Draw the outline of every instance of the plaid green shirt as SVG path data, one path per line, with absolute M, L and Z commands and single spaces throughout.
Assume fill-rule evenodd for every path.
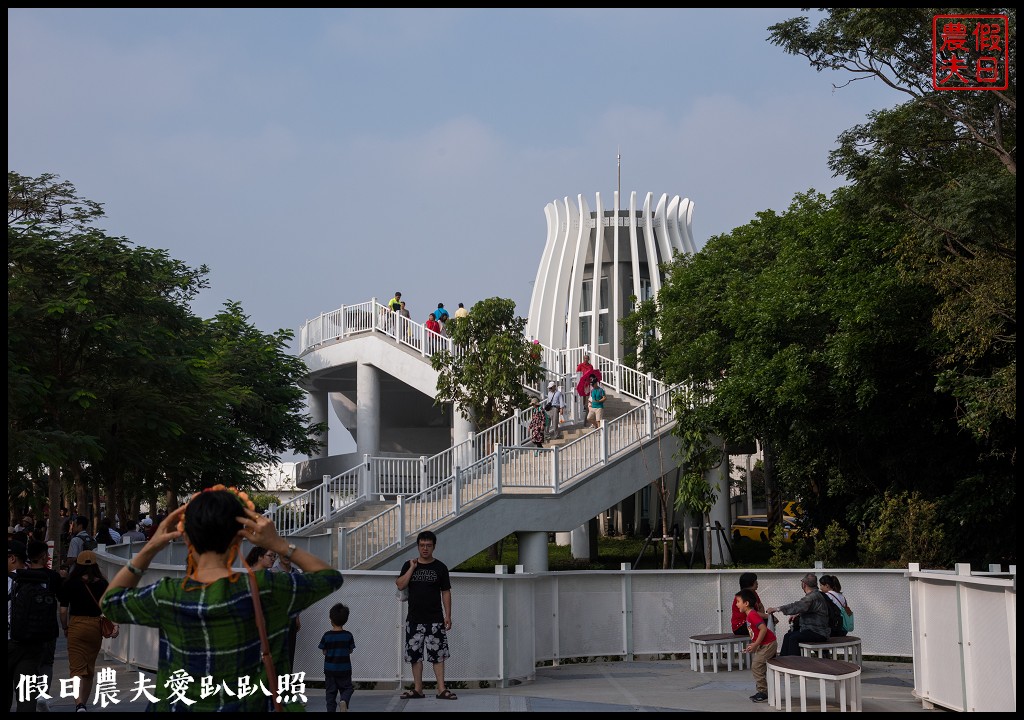
M 243 571 L 234 582 L 224 578 L 205 587 L 189 578 L 183 588 L 181 578 L 165 578 L 148 587 L 112 591 L 102 602 L 104 614 L 114 622 L 159 628 L 159 665 L 155 687 L 148 692 L 158 700 L 148 709 L 158 711 L 225 712 L 265 712 L 273 707 L 263 688 L 270 690 L 260 652 L 260 642 L 248 580 Z M 277 676 L 291 673 L 286 644 L 290 618 L 342 587 L 343 577 L 337 570 L 327 569 L 310 573 L 256 573 Z M 281 692 L 286 711 L 303 711 L 305 706 L 282 686 Z

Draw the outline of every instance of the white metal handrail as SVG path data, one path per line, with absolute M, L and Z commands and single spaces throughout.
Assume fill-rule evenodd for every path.
M 495 480 L 487 488 L 500 492 L 502 482 L 529 488 L 537 473 L 537 463 L 523 461 L 518 447 L 524 443 L 531 409 L 527 408 L 433 456 L 416 458 L 365 458 L 361 475 L 367 479 L 364 492 L 344 507 L 373 495 L 397 495 L 399 504 L 347 532 L 346 555 L 359 564 L 388 549 L 381 545 L 385 525 L 399 537 L 442 520 L 446 515 L 439 509 L 443 497 L 451 498 L 451 513 L 457 513 L 460 498 L 467 503 L 478 498 L 468 488 L 478 486 L 488 467 Z M 619 418 L 605 422 L 599 434 L 591 433 L 556 449 L 545 449 L 536 456 L 551 457 L 548 486 L 537 490 L 554 491 L 622 451 L 638 445 L 673 421 L 672 393 L 678 391 L 651 377 L 581 346 L 559 350 L 537 343 L 545 379 L 555 379 L 565 392 L 570 422 L 578 422 L 586 413 L 586 400 L 574 392 L 580 375 L 575 369 L 586 354 L 596 369 L 600 370 L 605 387 L 644 403 Z M 326 343 L 369 332 L 378 332 L 419 352 L 426 359 L 439 350 L 457 352 L 450 338 L 428 331 L 424 326 L 398 314 L 375 300 L 342 307 L 306 322 L 300 330 L 300 355 Z M 304 521 L 288 522 L 286 533 L 299 532 L 323 522 L 338 511 L 328 509 L 323 495 L 314 488 L 276 509 L 281 518 L 304 517 Z M 375 536 L 374 542 L 358 537 L 360 533 Z M 396 509 L 404 519 L 397 521 L 390 517 Z M 463 484 L 454 482 L 461 475 Z
M 281 535 L 292 535 L 324 522 L 353 506 L 366 497 L 365 482 L 361 482 L 365 476 L 365 463 L 333 477 L 325 477 L 324 482 L 317 486 L 298 495 L 287 502 L 268 510 L 265 515 L 270 518 Z
M 340 530 L 341 557 L 347 564 L 339 569 L 357 567 L 392 548 L 403 547 L 407 538 L 459 515 L 465 507 L 484 498 L 499 495 L 506 489 L 513 488 L 535 493 L 552 494 L 579 480 L 592 470 L 608 463 L 609 459 L 642 446 L 643 442 L 652 440 L 675 421 L 672 415 L 658 409 L 655 403 L 650 401 L 620 417 L 605 422 L 599 430 L 587 434 L 560 447 L 536 449 L 528 447 L 495 445 L 492 451 L 463 467 L 456 465 L 451 476 L 411 495 L 399 496 L 395 506 L 357 526 Z M 393 535 L 384 537 L 385 527 L 393 531 Z

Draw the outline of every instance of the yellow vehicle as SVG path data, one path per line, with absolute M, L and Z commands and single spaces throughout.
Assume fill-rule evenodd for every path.
M 764 542 L 768 540 L 767 515 L 762 514 L 758 515 L 742 515 L 737 517 L 731 526 L 733 539 L 747 538 L 752 540 Z M 794 516 L 783 516 L 783 542 L 792 542 L 797 531 L 796 520 Z

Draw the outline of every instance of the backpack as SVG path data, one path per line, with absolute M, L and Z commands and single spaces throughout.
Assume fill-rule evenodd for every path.
M 80 537 L 83 541 L 83 550 L 96 550 L 98 546 L 97 540 L 86 531 L 83 530 L 75 536 Z
M 834 635 L 836 630 L 842 631 L 845 630 L 844 619 L 845 612 L 828 596 L 822 593 L 823 598 L 825 599 L 828 613 L 828 624 L 830 631 L 830 635 Z
M 841 609 L 840 612 L 842 619 L 842 628 L 848 633 L 854 631 L 854 618 L 852 610 L 846 602 Z M 837 604 L 832 601 L 833 606 Z M 831 621 L 831 614 L 830 616 L 830 623 Z
M 59 635 L 57 621 L 58 600 L 51 584 L 52 579 L 48 572 L 40 570 L 20 570 L 15 573 L 11 597 L 10 636 L 12 640 L 27 642 L 50 641 Z

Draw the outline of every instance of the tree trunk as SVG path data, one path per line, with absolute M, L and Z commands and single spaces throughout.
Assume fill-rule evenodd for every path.
M 782 499 L 777 484 L 774 468 L 774 461 L 773 442 L 763 438 L 762 445 L 764 459 L 763 463 L 766 499 L 767 528 L 768 538 L 772 537 L 776 526 L 782 522 Z
M 670 548 L 668 543 L 665 539 L 669 533 L 667 499 L 667 489 L 664 474 L 655 482 L 660 500 L 661 525 L 662 539 L 662 569 L 669 569 Z
M 54 549 L 52 567 L 56 568 L 60 567 L 62 562 L 60 537 L 61 533 L 62 518 L 60 512 L 62 505 L 63 498 L 61 476 L 59 468 L 51 467 L 48 470 L 48 494 L 50 509 L 48 518 L 46 539 L 54 541 Z
M 713 546 L 712 544 L 713 538 L 710 519 L 710 512 L 703 514 L 702 519 L 704 523 L 704 532 L 706 533 L 705 552 L 705 569 L 710 570 L 712 567 L 712 562 Z

